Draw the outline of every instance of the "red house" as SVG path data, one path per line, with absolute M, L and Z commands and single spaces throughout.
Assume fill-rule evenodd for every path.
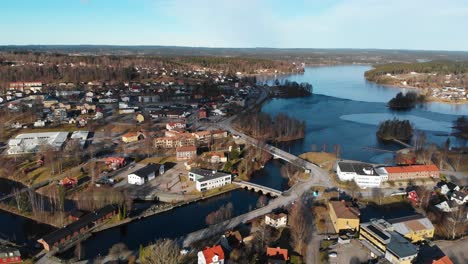
M 17 249 L 5 246 L 0 246 L 0 263 L 21 263 L 22 261 L 20 251 Z

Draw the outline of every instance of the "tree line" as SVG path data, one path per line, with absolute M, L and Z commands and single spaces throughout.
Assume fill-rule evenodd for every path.
M 393 74 L 405 74 L 413 72 L 424 73 L 454 74 L 464 74 L 468 73 L 468 62 L 464 61 L 463 62 L 451 61 L 430 61 L 432 62 L 412 63 L 393 63 L 377 65 L 374 66 L 374 69 L 370 70 L 365 73 L 365 77 L 369 80 L 373 80 L 380 76 L 385 75 L 388 73 Z
M 309 83 L 306 82 L 302 83 L 298 83 L 294 81 L 285 80 L 281 85 L 278 79 L 275 80 L 275 85 L 273 89 L 274 96 L 278 97 L 289 98 L 300 97 L 304 97 L 312 95 L 313 90 L 313 86 Z
M 410 109 L 416 106 L 417 103 L 421 103 L 425 101 L 425 96 L 417 93 L 415 92 L 409 92 L 405 94 L 401 92 L 399 92 L 396 96 L 389 101 L 387 105 L 392 109 L 401 110 Z

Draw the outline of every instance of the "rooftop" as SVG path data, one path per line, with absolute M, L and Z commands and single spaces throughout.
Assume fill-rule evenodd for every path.
M 333 206 L 333 209 L 335 213 L 338 218 L 349 219 L 359 219 L 360 212 L 359 209 L 352 206 L 348 203 L 344 201 L 330 201 L 329 203 L 332 208 Z
M 278 257 L 282 259 L 283 260 L 288 260 L 288 251 L 287 249 L 283 249 L 279 247 L 273 248 L 267 247 L 267 251 L 266 253 L 268 257 Z
M 231 175 L 226 173 L 204 169 L 194 168 L 189 171 L 192 173 L 202 176 L 201 178 L 197 179 L 197 180 L 201 181 L 205 181 L 223 177 L 228 176 L 230 176 Z
M 390 243 L 387 244 L 387 250 L 391 252 L 401 258 L 417 255 L 418 251 L 418 248 L 409 241 L 402 236 L 396 232 L 392 231 L 389 232 L 391 236 Z
M 197 148 L 194 146 L 184 146 L 176 148 L 176 151 L 179 152 L 195 151 L 197 151 Z
M 134 174 L 141 177 L 144 177 L 154 172 L 154 173 L 158 172 L 161 166 L 162 166 L 161 164 L 149 163 L 148 165 L 133 172 L 132 174 Z
M 362 163 L 341 162 L 340 162 L 338 162 L 339 169 L 343 172 L 353 172 L 359 175 L 379 176 L 375 171 L 375 170 L 372 164 Z
M 412 231 L 418 231 L 430 229 L 434 229 L 434 227 L 432 223 L 428 218 L 421 215 L 415 215 L 411 216 L 393 219 L 389 221 L 397 232 L 403 235 L 405 235 L 411 232 Z
M 202 251 L 204 256 L 208 263 L 212 260 L 214 256 L 218 256 L 219 261 L 224 259 L 224 252 L 221 246 L 219 245 L 209 248 L 206 248 L 206 249 Z
M 403 173 L 416 172 L 429 171 L 433 171 L 438 172 L 439 170 L 440 169 L 436 166 L 432 164 L 430 165 L 419 165 L 401 166 L 387 167 L 385 168 L 388 173 Z

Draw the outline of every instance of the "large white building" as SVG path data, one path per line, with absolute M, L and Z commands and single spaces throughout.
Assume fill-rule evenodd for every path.
M 128 182 L 129 184 L 138 185 L 142 185 L 160 175 L 164 174 L 165 170 L 164 165 L 151 163 L 146 166 L 140 169 L 139 169 L 128 175 Z
M 277 214 L 273 213 L 272 213 L 265 215 L 265 224 L 273 227 L 277 229 L 282 227 L 286 227 L 287 223 L 287 215 L 284 213 Z
M 195 168 L 190 170 L 188 175 L 190 181 L 194 181 L 196 184 L 196 189 L 199 191 L 206 191 L 215 188 L 221 187 L 228 184 L 231 184 L 232 178 L 231 174 L 228 174 L 220 172 L 202 169 Z
M 375 168 L 373 165 L 365 163 L 342 162 L 338 162 L 336 171 L 338 176 L 341 181 L 349 181 L 354 180 L 357 185 L 361 188 L 372 188 L 379 187 L 381 183 L 388 179 L 388 175 L 384 169 L 379 167 Z
M 69 132 L 44 132 L 40 133 L 26 133 L 17 135 L 16 137 L 9 140 L 8 145 L 8 149 L 7 153 L 11 155 L 16 154 L 35 153 L 39 151 L 42 146 L 49 145 L 57 150 L 61 149 L 68 137 Z

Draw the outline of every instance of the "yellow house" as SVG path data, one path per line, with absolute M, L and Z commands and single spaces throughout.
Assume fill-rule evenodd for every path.
M 428 218 L 421 215 L 415 215 L 413 216 L 405 217 L 401 218 L 393 219 L 389 221 L 393 226 L 395 231 L 399 233 L 414 243 L 422 241 L 426 239 L 432 239 L 434 235 L 435 228 L 431 222 Z
M 124 134 L 122 137 L 122 141 L 125 143 L 129 143 L 138 141 L 139 139 L 140 134 L 135 132 L 131 132 Z
M 359 217 L 360 213 L 358 209 L 352 206 L 348 203 L 344 201 L 329 201 L 329 211 L 330 217 L 336 233 L 338 233 L 342 230 L 358 230 L 360 222 Z
M 145 117 L 140 113 L 138 113 L 135 117 L 136 121 L 139 123 L 141 123 L 145 121 Z

